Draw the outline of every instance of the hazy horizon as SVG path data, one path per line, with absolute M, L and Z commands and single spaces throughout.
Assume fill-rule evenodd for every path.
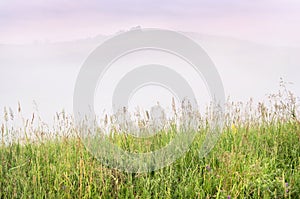
M 183 32 L 197 42 L 208 54 L 216 66 L 224 85 L 226 95 L 235 100 L 246 101 L 251 97 L 262 99 L 266 94 L 276 92 L 279 87 L 280 78 L 295 83 L 289 87 L 300 97 L 300 82 L 299 78 L 300 62 L 300 1 L 292 0 L 268 0 L 256 1 L 220 0 L 216 1 L 200 0 L 185 1 L 181 0 L 169 1 L 146 1 L 128 0 L 116 1 L 94 0 L 90 1 L 50 0 L 43 1 L 31 0 L 25 1 L 14 0 L 0 2 L 0 71 L 1 77 L 0 84 L 0 113 L 5 105 L 16 109 L 19 100 L 27 112 L 31 112 L 33 99 L 39 105 L 40 113 L 51 116 L 62 109 L 72 112 L 72 100 L 75 81 L 81 66 L 92 51 L 106 39 L 122 31 L 127 31 L 134 27 L 166 29 Z
M 101 36 L 93 38 L 78 40 L 62 43 L 40 43 L 37 45 L 8 45 L 0 46 L 1 74 L 6 74 L 1 80 L 0 93 L 7 93 L 0 98 L 0 106 L 1 113 L 4 106 L 11 106 L 15 111 L 19 100 L 25 112 L 31 113 L 33 110 L 33 99 L 37 103 L 41 115 L 49 119 L 58 111 L 64 109 L 71 114 L 72 110 L 72 99 L 75 82 L 81 66 L 89 54 L 94 49 L 110 36 Z M 224 85 L 226 97 L 230 96 L 231 99 L 237 101 L 246 101 L 252 98 L 259 100 L 263 99 L 267 94 L 276 92 L 279 88 L 279 82 L 281 77 L 286 81 L 295 83 L 289 86 L 299 98 L 300 94 L 300 83 L 298 78 L 300 61 L 297 48 L 287 48 L 262 45 L 253 42 L 193 33 L 184 33 L 198 43 L 208 54 L 218 69 Z M 200 98 L 205 98 L 205 88 L 199 81 L 199 86 L 204 92 Z

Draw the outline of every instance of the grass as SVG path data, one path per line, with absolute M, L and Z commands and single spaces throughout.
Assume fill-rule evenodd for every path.
M 52 140 L 37 144 L 30 144 L 22 145 L 17 143 L 7 146 L 2 146 L 0 150 L 0 198 L 225 198 L 229 196 L 233 198 L 300 198 L 300 124 L 294 120 L 289 122 L 248 128 L 238 128 L 234 131 L 230 128 L 224 131 L 219 141 L 211 153 L 206 158 L 199 158 L 198 154 L 199 144 L 197 137 L 187 154 L 168 167 L 154 172 L 143 174 L 130 174 L 107 168 L 103 166 L 86 151 L 79 139 Z
M 49 139 L 43 137 L 43 128 L 39 127 L 34 130 L 30 126 L 31 120 L 24 121 L 25 128 L 10 130 L 6 124 L 9 119 L 9 114 L 5 114 L 6 119 L 1 129 L 3 142 L 5 135 L 16 133 L 25 135 L 27 141 L 16 141 L 9 144 L 1 144 L 0 149 L 0 198 L 292 198 L 300 198 L 300 123 L 295 114 L 295 106 L 289 100 L 279 103 L 275 98 L 271 101 L 275 106 L 264 106 L 261 102 L 255 110 L 250 107 L 241 110 L 241 105 L 231 104 L 226 116 L 227 123 L 219 140 L 211 152 L 205 157 L 199 157 L 199 149 L 207 129 L 203 126 L 198 131 L 195 139 L 187 153 L 172 164 L 159 170 L 147 173 L 132 174 L 105 167 L 87 151 L 79 139 L 66 133 L 75 131 L 65 114 L 58 115 L 58 131 L 62 133 Z M 108 138 L 124 149 L 134 151 L 149 151 L 154 149 L 157 145 L 162 146 L 174 135 L 166 130 L 157 135 L 160 141 L 137 142 L 129 136 L 118 134 Z M 36 135 L 39 139 L 32 141 L 27 137 L 30 133 Z

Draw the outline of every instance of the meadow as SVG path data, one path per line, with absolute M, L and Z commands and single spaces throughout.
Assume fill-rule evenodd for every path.
M 0 198 L 229 198 L 300 198 L 300 132 L 299 109 L 296 98 L 285 88 L 277 93 L 269 96 L 264 102 L 256 103 L 251 100 L 247 103 L 237 102 L 228 102 L 226 106 L 226 121 L 220 137 L 212 151 L 205 157 L 199 156 L 199 150 L 208 128 L 207 123 L 207 118 L 203 115 L 201 124 L 197 130 L 197 134 L 188 152 L 172 164 L 159 170 L 146 173 L 128 173 L 104 166 L 85 148 L 80 139 L 76 136 L 76 129 L 73 124 L 72 117 L 63 112 L 57 114 L 55 125 L 51 128 L 46 126 L 41 122 L 33 126 L 35 120 L 39 121 L 39 116 L 34 116 L 29 119 L 23 119 L 23 128 L 15 128 L 8 125 L 9 121 L 22 114 L 20 105 L 16 115 L 9 110 L 5 111 L 1 127 L 2 143 L 0 149 Z M 127 150 L 140 150 L 140 146 L 145 146 L 144 150 L 151 150 L 156 147 L 158 142 L 137 144 L 133 147 L 134 141 L 131 137 L 114 131 L 114 136 L 110 137 L 111 141 L 116 143 Z M 160 132 L 159 143 L 167 143 L 170 139 L 171 130 L 166 128 Z M 5 143 L 9 135 L 18 137 Z

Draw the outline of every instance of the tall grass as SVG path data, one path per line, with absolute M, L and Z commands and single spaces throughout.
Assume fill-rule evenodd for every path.
M 202 125 L 197 129 L 198 133 L 188 152 L 172 164 L 162 169 L 148 173 L 132 174 L 105 167 L 87 151 L 77 136 L 72 117 L 63 112 L 56 115 L 54 124 L 51 128 L 42 122 L 38 116 L 34 115 L 29 119 L 23 119 L 20 105 L 16 114 L 11 110 L 5 109 L 1 130 L 2 144 L 0 148 L 0 198 L 300 198 L 300 132 L 299 111 L 296 98 L 283 86 L 279 93 L 270 96 L 266 101 L 256 104 L 251 100 L 247 103 L 227 103 L 225 126 L 218 142 L 210 153 L 204 158 L 199 156 L 199 150 L 207 129 L 207 116 L 201 116 Z M 125 149 L 135 151 L 147 151 L 166 144 L 172 137 L 172 131 L 169 127 L 164 129 L 157 135 L 160 139 L 136 141 L 130 136 L 121 133 L 115 128 L 111 128 L 115 133 L 109 135 L 111 140 Z M 23 125 L 20 129 L 9 125 L 10 121 L 15 119 L 21 116 Z M 107 115 L 104 123 L 108 123 Z

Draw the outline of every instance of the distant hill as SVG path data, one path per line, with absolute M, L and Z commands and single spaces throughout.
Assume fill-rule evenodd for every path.
M 7 106 L 15 106 L 19 100 L 26 106 L 31 103 L 34 98 L 41 107 L 41 112 L 54 112 L 64 108 L 72 112 L 72 104 L 73 90 L 77 75 L 82 64 L 89 54 L 109 36 L 98 35 L 97 37 L 65 42 L 53 43 L 39 43 L 27 45 L 0 45 L 0 73 L 2 77 L 0 79 L 0 107 Z M 207 35 L 196 33 L 184 33 L 202 46 L 214 62 L 220 74 L 224 84 L 226 95 L 230 95 L 233 99 L 242 100 L 246 100 L 251 97 L 258 98 L 262 98 L 266 93 L 275 92 L 278 88 L 279 82 L 279 78 L 282 77 L 286 80 L 294 83 L 292 88 L 299 97 L 300 95 L 300 48 L 271 46 L 231 38 Z

